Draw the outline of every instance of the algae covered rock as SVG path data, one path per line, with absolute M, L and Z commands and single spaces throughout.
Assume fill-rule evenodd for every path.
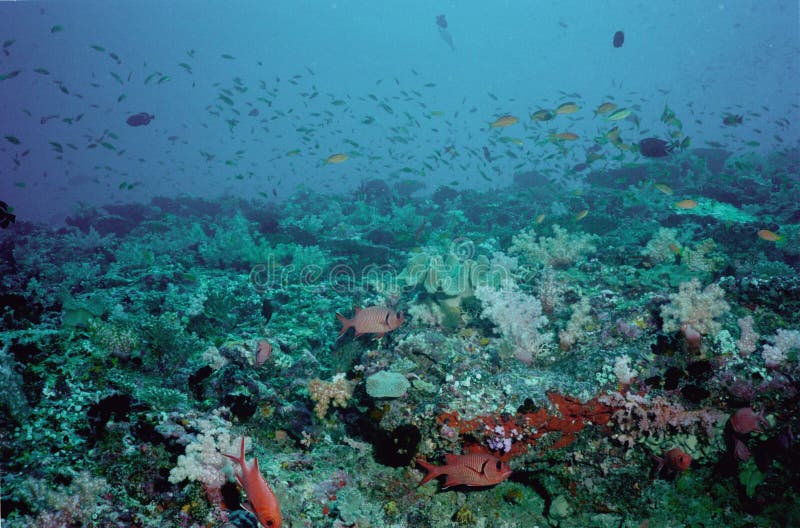
M 401 396 L 406 393 L 410 386 L 409 382 L 404 375 L 396 372 L 380 371 L 366 378 L 366 390 L 367 394 L 374 398 L 396 398 Z

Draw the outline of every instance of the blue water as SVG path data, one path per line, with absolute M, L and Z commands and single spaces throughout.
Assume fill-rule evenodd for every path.
M 611 98 L 621 106 L 634 106 L 639 123 L 623 122 L 623 139 L 629 142 L 667 132 L 658 119 L 665 105 L 674 110 L 695 147 L 716 141 L 733 152 L 798 144 L 798 8 L 796 2 L 534 2 L 233 2 L 5 3 L 0 6 L 0 39 L 14 41 L 0 58 L 0 72 L 21 71 L 17 77 L 0 82 L 1 133 L 19 138 L 19 146 L 2 140 L 0 163 L 2 197 L 25 219 L 59 219 L 79 204 L 145 200 L 159 194 L 274 196 L 286 198 L 300 185 L 341 192 L 368 178 L 417 178 L 435 188 L 438 183 L 453 182 L 466 187 L 503 187 L 515 172 L 547 169 L 560 177 L 583 158 L 585 149 L 611 125 L 591 117 L 593 108 Z M 573 100 L 582 107 L 579 112 L 542 125 L 528 120 L 529 113 Z M 495 148 L 490 167 L 481 154 L 481 148 L 504 134 L 522 140 L 525 146 L 513 149 L 516 159 Z M 541 141 L 550 131 L 575 133 L 582 137 L 564 153 Z M 498 133 L 486 125 L 506 113 L 520 118 L 522 123 Z M 125 118 L 141 111 L 157 116 L 147 127 L 128 128 Z M 432 163 L 431 156 L 451 146 L 460 154 L 451 166 Z M 445 13 L 455 51 L 441 38 L 435 18 Z M 724 113 L 743 114 L 745 123 L 735 128 L 721 125 Z M 327 166 L 321 161 L 340 151 L 352 154 L 347 163 Z M 106 133 L 115 149 L 86 148 Z M 617 49 L 610 44 L 615 31 L 624 30 L 625 44 Z M 233 90 L 233 107 L 218 99 L 221 89 Z M 63 145 L 62 160 L 49 142 Z M 83 117 L 70 125 L 61 119 Z

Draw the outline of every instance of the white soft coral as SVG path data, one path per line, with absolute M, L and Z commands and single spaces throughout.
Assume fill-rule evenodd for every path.
M 206 491 L 218 490 L 227 480 L 227 476 L 223 469 L 230 462 L 222 455 L 237 452 L 238 446 L 230 434 L 230 422 L 213 413 L 211 416 L 199 418 L 193 424 L 199 431 L 187 446 L 184 454 L 179 456 L 177 464 L 170 472 L 169 479 L 170 483 L 178 483 L 184 480 L 197 481 L 205 485 Z
M 521 291 L 512 282 L 507 282 L 499 289 L 483 285 L 476 287 L 475 294 L 483 306 L 482 316 L 492 321 L 507 342 L 513 347 L 515 357 L 528 364 L 538 357 L 546 355 L 550 350 L 553 337 L 552 333 L 539 332 L 548 322 L 547 317 L 542 314 L 542 306 L 538 299 Z
M 721 324 L 715 320 L 729 310 L 729 305 L 724 299 L 725 292 L 717 284 L 711 284 L 701 290 L 701 283 L 695 278 L 690 281 L 681 283 L 678 292 L 670 295 L 670 303 L 662 307 L 663 328 L 665 332 L 674 332 L 690 328 L 702 335 L 716 334 L 721 328 Z

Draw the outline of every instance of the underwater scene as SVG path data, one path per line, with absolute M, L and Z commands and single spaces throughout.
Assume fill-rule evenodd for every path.
M 0 11 L 0 524 L 4 528 L 136 527 L 237 528 L 679 528 L 800 526 L 800 6 L 794 0 L 745 1 L 310 1 L 228 2 L 139 0 L 131 2 L 2 2 Z

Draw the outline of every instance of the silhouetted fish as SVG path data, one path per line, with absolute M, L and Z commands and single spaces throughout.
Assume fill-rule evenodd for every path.
M 144 126 L 149 124 L 151 120 L 156 116 L 142 112 L 137 114 L 131 115 L 126 121 L 128 125 L 133 127 Z
M 451 35 L 447 30 L 448 24 L 446 20 L 445 15 L 438 15 L 436 21 L 439 28 L 440 37 L 446 42 L 453 51 L 455 50 L 454 43 Z
M 613 39 L 613 45 L 615 48 L 619 48 L 623 45 L 625 36 L 624 37 L 624 32 L 620 30 L 615 33 Z
M 644 138 L 639 143 L 639 151 L 643 156 L 652 158 L 667 157 L 672 151 L 675 146 L 663 140 L 656 138 Z
M 0 227 L 4 229 L 9 227 L 10 224 L 15 222 L 16 216 L 10 212 L 9 206 L 4 202 L 0 200 Z

